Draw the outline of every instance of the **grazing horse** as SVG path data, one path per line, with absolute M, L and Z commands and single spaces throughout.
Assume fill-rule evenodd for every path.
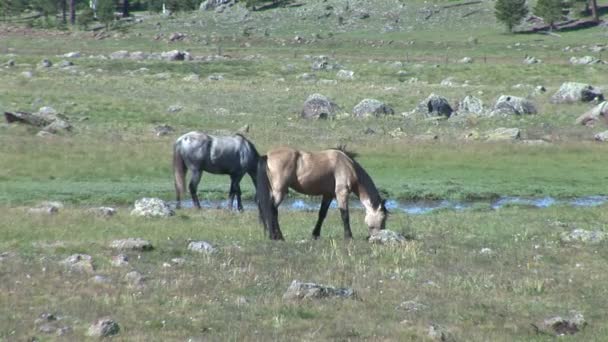
M 349 221 L 348 200 L 349 194 L 353 192 L 358 196 L 366 211 L 365 222 L 368 227 L 370 235 L 376 231 L 384 229 L 388 213 L 385 204 L 372 180 L 368 174 L 354 158 L 354 154 L 348 153 L 342 148 L 333 149 L 310 153 L 289 148 L 280 148 L 269 151 L 267 155 L 261 157 L 258 164 L 256 193 L 261 221 L 271 240 L 284 240 L 278 222 L 278 208 L 290 188 L 300 193 L 311 195 L 319 195 L 323 197 L 316 224 L 312 232 L 313 239 L 319 239 L 322 224 L 325 218 L 332 199 L 336 198 L 344 227 L 344 239 L 352 239 L 352 234 Z
M 238 134 L 231 136 L 213 136 L 200 132 L 194 131 L 185 134 L 178 138 L 174 144 L 173 165 L 175 183 L 177 206 L 179 208 L 184 191 L 187 170 L 192 173 L 189 185 L 189 190 L 195 207 L 201 208 L 197 192 L 197 188 L 204 170 L 213 174 L 229 174 L 231 178 L 231 184 L 229 194 L 229 208 L 232 209 L 235 195 L 237 200 L 237 207 L 239 211 L 243 210 L 241 195 L 240 182 L 245 173 L 249 174 L 255 187 L 256 183 L 256 172 L 259 155 L 254 145 L 242 135 Z

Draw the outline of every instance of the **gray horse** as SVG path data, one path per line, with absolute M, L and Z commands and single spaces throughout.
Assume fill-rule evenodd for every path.
M 173 162 L 177 207 L 180 208 L 180 200 L 184 193 L 186 174 L 188 170 L 192 173 L 189 185 L 189 190 L 194 204 L 197 208 L 201 208 L 199 199 L 197 195 L 197 188 L 204 170 L 213 174 L 229 174 L 231 178 L 231 183 L 229 195 L 229 208 L 233 209 L 234 196 L 237 198 L 237 207 L 239 211 L 243 210 L 241 195 L 240 182 L 245 173 L 249 174 L 255 187 L 257 166 L 259 155 L 254 145 L 242 135 L 238 134 L 231 136 L 212 136 L 196 130 L 183 135 L 177 139 L 174 145 Z

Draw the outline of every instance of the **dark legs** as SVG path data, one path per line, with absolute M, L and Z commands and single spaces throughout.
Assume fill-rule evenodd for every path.
M 273 204 L 271 211 L 272 211 L 272 215 L 271 219 L 269 223 L 270 224 L 269 231 L 270 236 L 269 236 L 271 240 L 284 240 L 282 233 L 279 226 L 278 217 L 278 206 Z
M 341 208 L 340 211 L 344 227 L 344 238 L 347 239 L 352 239 L 352 234 L 349 221 L 349 213 L 348 208 L 344 209 Z
M 201 209 L 201 207 L 199 199 L 197 195 L 197 188 L 200 181 L 202 175 L 202 171 L 193 171 L 192 174 L 189 184 L 189 188 L 193 203 L 196 208 Z
M 236 196 L 237 202 L 237 208 L 239 211 L 243 211 L 241 196 L 240 182 L 243 176 L 244 175 L 231 175 L 231 183 L 229 195 L 229 209 L 232 210 L 235 196 Z
M 327 212 L 329 208 L 332 198 L 327 196 L 324 196 L 322 200 L 321 205 L 319 212 L 318 219 L 313 230 L 312 235 L 313 239 L 317 240 L 320 236 L 321 227 L 325 218 L 326 218 Z

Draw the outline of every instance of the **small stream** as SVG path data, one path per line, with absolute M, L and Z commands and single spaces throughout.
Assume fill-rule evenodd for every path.
M 499 209 L 504 207 L 513 205 L 524 206 L 535 208 L 547 208 L 552 206 L 565 205 L 573 207 L 590 207 L 602 205 L 608 201 L 608 196 L 602 195 L 596 195 L 571 198 L 559 199 L 551 197 L 529 198 L 507 196 L 492 200 L 466 201 L 441 200 L 427 201 L 407 201 L 387 200 L 386 205 L 389 211 L 396 212 L 402 212 L 414 215 L 425 214 L 438 210 L 444 210 L 463 211 L 474 208 L 485 208 Z M 281 210 L 304 211 L 318 211 L 321 203 L 320 199 L 286 199 L 281 205 Z M 200 202 L 203 208 L 213 209 L 224 208 L 228 208 L 228 200 L 220 201 L 211 201 L 205 200 Z M 256 210 L 257 208 L 254 202 L 250 201 L 243 201 L 244 210 Z M 356 200 L 352 200 L 349 204 L 351 208 L 358 209 L 362 209 L 361 203 Z M 186 208 L 193 208 L 192 200 L 182 201 L 182 206 Z M 338 208 L 335 200 L 331 203 L 330 208 Z M 175 207 L 175 201 L 171 204 Z

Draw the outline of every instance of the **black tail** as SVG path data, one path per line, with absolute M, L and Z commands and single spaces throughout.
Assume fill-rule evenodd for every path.
M 261 156 L 258 161 L 256 188 L 256 196 L 259 213 L 259 217 L 263 224 L 265 235 L 272 232 L 273 213 L 274 201 L 271 190 L 269 176 L 268 178 L 267 163 L 267 156 Z

